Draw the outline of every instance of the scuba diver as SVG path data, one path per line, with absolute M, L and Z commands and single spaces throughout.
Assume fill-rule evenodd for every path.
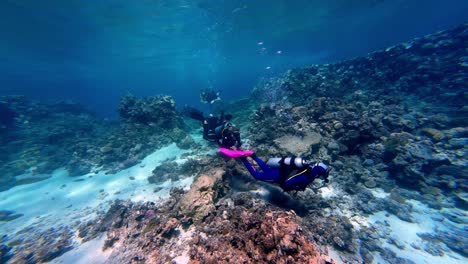
M 201 91 L 200 96 L 201 103 L 212 104 L 217 101 L 219 101 L 222 99 L 219 97 L 220 93 L 219 91 L 215 91 L 214 89 L 209 88 Z
M 316 178 L 323 177 L 325 183 L 328 183 L 328 178 L 331 168 L 323 163 L 312 163 L 300 157 L 293 157 L 271 158 L 265 163 L 263 160 L 256 156 L 254 152 L 250 150 L 233 150 L 224 148 L 220 148 L 219 151 L 225 156 L 231 158 L 240 158 L 247 169 L 255 179 L 279 185 L 284 191 L 304 191 L 308 185 L 312 183 Z M 262 171 L 257 170 L 254 166 L 248 159 L 249 156 L 255 161 Z
M 195 120 L 201 121 L 203 126 L 203 138 L 208 141 L 212 142 L 216 142 L 220 147 L 226 148 L 239 149 L 241 145 L 240 130 L 231 123 L 232 115 L 228 114 L 226 116 L 222 110 L 220 117 L 216 117 L 211 114 L 207 117 L 200 111 L 194 108 L 190 107 L 185 107 L 183 111 L 187 116 Z

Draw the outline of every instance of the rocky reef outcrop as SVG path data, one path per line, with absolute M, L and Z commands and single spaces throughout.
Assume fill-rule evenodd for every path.
M 148 181 L 157 184 L 186 175 L 197 175 L 189 190 L 173 189 L 169 198 L 161 203 L 154 201 L 140 203 L 117 201 L 95 221 L 80 224 L 79 235 L 85 242 L 107 233 L 103 250 L 111 251 L 108 263 L 166 263 L 170 262 L 207 263 L 334 263 L 327 255 L 327 249 L 334 250 L 344 263 L 371 263 L 378 259 L 391 263 L 415 263 L 409 254 L 401 257 L 397 252 L 413 249 L 432 256 L 466 257 L 467 191 L 468 182 L 466 161 L 468 130 L 467 116 L 467 69 L 468 24 L 454 29 L 430 35 L 358 58 L 333 64 L 317 65 L 291 70 L 281 76 L 259 84 L 253 92 L 252 100 L 243 100 L 228 106 L 242 128 L 245 146 L 253 148 L 260 157 L 298 155 L 315 160 L 322 160 L 333 168 L 328 186 L 315 181 L 305 192 L 285 193 L 274 186 L 253 180 L 242 165 L 234 160 L 224 162 L 220 157 L 207 156 L 190 159 L 183 165 L 168 160 L 155 168 Z M 34 118 L 47 123 L 49 116 L 63 115 L 83 129 L 71 132 L 67 128 L 69 123 L 62 124 L 52 138 L 36 137 L 48 142 L 49 146 L 64 146 L 63 164 L 79 169 L 83 161 L 117 170 L 129 166 L 158 146 L 174 142 L 186 148 L 196 148 L 180 123 L 171 99 L 167 97 L 139 99 L 130 96 L 124 98 L 119 109 L 123 122 L 117 125 L 105 124 L 105 130 L 88 114 L 76 109 L 51 112 L 47 106 L 25 102 L 20 98 L 8 99 L 7 108 L 14 112 L 14 125 L 26 127 L 7 135 L 12 143 L 2 147 L 23 146 L 24 142 L 14 139 L 29 133 L 41 135 Z M 58 250 L 30 252 L 33 245 L 25 242 L 24 255 L 18 254 L 13 257 L 26 258 L 32 255 L 35 262 L 46 261 L 69 249 L 69 229 L 45 246 Z M 393 227 L 394 222 L 398 227 L 431 228 L 414 234 L 413 241 L 409 241 Z M 1 257 L 11 257 L 11 244 L 0 247 Z M 104 136 L 95 137 L 89 131 L 102 132 Z M 10 157 L 1 156 L 8 161 L 2 166 L 11 166 Z M 46 144 L 38 144 L 41 152 Z M 28 144 L 36 141 L 28 137 Z M 72 143 L 63 138 L 77 140 Z M 90 171 L 85 167 L 80 173 Z
M 310 147 L 304 154 L 314 155 L 326 160 L 335 161 L 346 155 L 359 155 L 364 163 L 379 164 L 400 184 L 421 190 L 430 186 L 455 188 L 458 193 L 466 179 L 453 175 L 466 175 L 466 168 L 463 164 L 460 154 L 466 151 L 465 145 L 467 120 L 462 117 L 466 115 L 468 73 L 464 48 L 468 41 L 468 28 L 464 25 L 449 31 L 441 32 L 372 53 L 368 56 L 334 64 L 317 65 L 289 71 L 283 76 L 261 84 L 253 91 L 254 98 L 264 98 L 266 102 L 259 106 L 251 117 L 251 139 L 265 153 L 288 150 L 288 144 L 296 144 L 294 138 Z M 306 142 L 312 132 L 317 142 Z
M 343 191 L 353 203 L 342 199 L 337 199 L 349 206 L 352 213 L 368 215 L 383 210 L 407 222 L 413 222 L 413 207 L 406 200 L 416 200 L 433 209 L 457 212 L 467 203 L 465 198 L 460 198 L 466 191 L 468 173 L 464 154 L 468 151 L 466 141 L 468 93 L 468 67 L 465 48 L 468 43 L 468 25 L 463 25 L 454 29 L 430 35 L 358 58 L 333 64 L 317 65 L 291 70 L 279 77 L 258 84 L 253 93 L 254 98 L 263 100 L 250 116 L 249 143 L 257 148 L 257 154 L 265 156 L 298 154 L 329 163 L 333 166 L 332 186 Z M 342 230 L 341 235 L 329 231 L 331 235 L 315 235 L 320 245 L 331 245 L 344 254 L 361 250 L 360 254 L 366 263 L 372 261 L 370 252 L 377 252 L 390 262 L 398 261 L 394 253 L 374 244 L 377 239 L 387 238 L 385 234 L 375 235 L 375 229 L 362 229 L 359 234 L 350 223 L 343 225 L 344 229 L 335 227 L 340 221 L 349 222 L 350 216 L 326 216 L 334 221 L 319 223 L 324 216 L 315 210 L 309 211 L 305 217 L 313 216 L 308 224 L 315 230 Z M 458 219 L 447 220 L 451 230 L 445 234 L 439 233 L 436 240 L 460 254 L 465 255 L 464 250 L 457 246 L 463 240 L 462 236 L 452 237 L 453 244 L 444 239 L 452 234 L 465 232 L 452 223 L 460 223 Z M 388 199 L 376 199 L 368 190 L 381 189 L 391 194 Z M 343 211 L 339 203 L 324 201 L 321 205 L 332 211 Z M 436 254 L 435 246 L 430 246 L 426 251 Z M 315 141 L 311 141 L 308 135 L 314 135 Z
M 181 121 L 176 110 L 174 98 L 167 96 L 157 96 L 142 98 L 138 98 L 131 95 L 127 95 L 121 98 L 118 108 L 118 112 L 121 118 L 128 122 L 146 124 L 154 127 L 165 128 L 163 129 L 173 128 L 181 125 Z
M 90 111 L 78 104 L 71 102 L 59 102 L 51 104 L 45 104 L 33 101 L 21 96 L 5 96 L 0 99 L 2 115 L 0 146 L 0 191 L 18 185 L 43 180 L 54 170 L 65 166 L 72 177 L 87 174 L 98 168 L 113 172 L 135 165 L 148 154 L 163 146 L 174 142 L 184 148 L 196 146 L 187 132 L 183 122 L 176 112 L 173 98 L 165 96 L 143 99 L 128 96 L 123 98 L 119 111 L 125 121 L 121 122 L 105 120 L 96 116 Z M 21 178 L 15 177 L 22 174 Z
M 284 211 L 246 193 L 228 195 L 222 182 L 227 172 L 219 168 L 200 174 L 187 192 L 173 188 L 170 199 L 162 205 L 151 203 L 137 204 L 118 200 L 95 226 L 84 225 L 79 234 L 87 240 L 102 231 L 107 231 L 107 238 L 103 250 L 113 250 L 108 261 L 112 263 L 134 262 L 155 263 L 167 262 L 210 263 L 230 263 L 234 262 L 251 263 L 336 263 L 328 257 L 320 252 L 309 236 L 301 227 L 301 219 L 292 211 Z

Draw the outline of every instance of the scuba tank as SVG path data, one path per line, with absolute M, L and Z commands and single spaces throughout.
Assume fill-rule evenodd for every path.
M 272 158 L 268 159 L 267 164 L 269 167 L 273 168 L 286 167 L 291 168 L 295 168 L 299 169 L 308 167 L 310 163 L 309 161 L 299 157 L 284 157 L 280 158 L 276 157 L 277 158 Z

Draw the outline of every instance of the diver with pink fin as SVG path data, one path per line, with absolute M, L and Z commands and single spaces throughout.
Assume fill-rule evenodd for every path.
M 314 163 L 299 157 L 280 157 L 269 158 L 266 162 L 261 159 L 251 150 L 244 150 L 240 148 L 242 143 L 240 137 L 240 130 L 231 123 L 232 115 L 226 115 L 222 111 L 220 117 L 216 117 L 212 115 L 205 117 L 202 112 L 194 108 L 186 107 L 184 110 L 185 114 L 193 119 L 201 121 L 203 125 L 203 138 L 208 141 L 215 142 L 219 145 L 219 152 L 224 156 L 228 158 L 236 158 L 240 159 L 248 171 L 255 179 L 279 185 L 285 191 L 304 191 L 308 185 L 312 183 L 315 179 L 322 177 L 325 183 L 328 183 L 328 178 L 331 168 L 321 162 Z M 259 168 L 258 170 L 255 165 L 247 158 L 251 158 Z

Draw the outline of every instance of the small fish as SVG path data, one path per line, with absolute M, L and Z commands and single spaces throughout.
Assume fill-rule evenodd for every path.
M 269 66 L 268 66 L 264 69 L 269 70 L 272 68 Z
M 263 45 L 265 43 L 263 42 L 258 42 L 257 45 Z
M 233 10 L 232 9 L 232 13 L 234 13 L 238 12 L 247 8 L 247 7 L 245 4 L 244 6 L 236 8 Z
M 283 51 L 279 50 L 275 53 L 280 54 L 282 54 L 282 52 Z

